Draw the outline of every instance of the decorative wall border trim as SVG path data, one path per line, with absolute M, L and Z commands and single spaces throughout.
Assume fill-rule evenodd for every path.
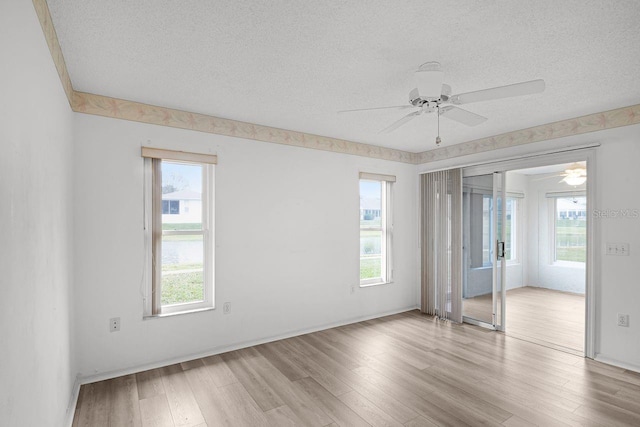
M 98 95 L 74 91 L 72 106 L 74 111 L 84 113 L 145 123 L 192 130 L 203 132 L 313 149 L 349 154 L 413 164 L 415 154 L 404 151 L 377 146 L 270 127 L 227 119 L 155 106 Z
M 92 94 L 74 91 L 46 0 L 32 0 L 63 87 L 73 111 L 90 114 L 133 121 L 274 143 L 413 164 L 421 164 L 515 146 L 636 124 L 640 124 L 640 104 L 546 124 L 427 151 L 415 153 L 367 144 L 276 128 L 150 105 Z
M 640 104 L 630 106 L 546 124 L 520 130 L 440 148 L 433 150 L 417 153 L 415 160 L 418 164 L 428 163 L 441 160 L 526 144 L 598 131 L 632 125 L 640 123 Z
M 63 88 L 71 106 L 74 91 L 62 52 L 52 20 L 46 0 L 33 0 L 33 4 L 44 34 L 48 46 L 55 66 L 59 75 Z
M 152 124 L 179 128 L 229 136 L 320 150 L 414 164 L 416 155 L 410 152 L 361 143 L 259 125 L 178 110 L 74 91 L 46 0 L 32 0 L 46 40 L 65 92 L 73 111 Z

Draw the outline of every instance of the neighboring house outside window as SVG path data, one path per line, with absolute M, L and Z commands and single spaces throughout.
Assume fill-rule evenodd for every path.
M 187 189 L 162 194 L 162 206 L 163 222 L 180 223 L 188 222 L 193 220 L 197 220 L 201 215 L 202 207 L 201 194 L 200 192 Z M 165 215 L 171 215 L 171 218 L 163 216 Z
M 180 201 L 178 200 L 163 200 L 162 203 L 162 214 L 165 215 L 175 215 L 179 214 L 180 208 Z M 164 199 L 164 194 L 163 197 Z

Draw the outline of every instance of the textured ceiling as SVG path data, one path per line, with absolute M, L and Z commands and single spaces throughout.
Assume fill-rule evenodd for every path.
M 187 2 L 172 0 L 47 0 L 72 81 L 76 90 L 265 125 L 417 152 L 435 148 L 436 116 L 424 115 L 390 134 L 381 135 L 377 132 L 410 111 L 378 111 L 337 115 L 337 110 L 405 104 L 413 82 L 413 71 L 424 61 L 440 61 L 445 72 L 445 81 L 458 93 L 540 78 L 546 81 L 545 93 L 467 105 L 466 109 L 490 118 L 485 123 L 472 128 L 441 118 L 440 131 L 444 146 L 604 110 L 640 103 L 640 4 L 637 0 L 599 1 L 424 1 L 319 1 L 195 0 Z

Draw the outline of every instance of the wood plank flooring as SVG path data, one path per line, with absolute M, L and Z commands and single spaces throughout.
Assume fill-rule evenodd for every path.
M 417 311 L 367 321 L 82 386 L 74 420 L 74 426 L 352 426 L 553 426 L 576 425 L 603 426 L 640 426 L 640 374 L 603 364 L 477 327 L 438 321 Z
M 513 337 L 522 339 L 578 355 L 584 355 L 585 296 L 582 295 L 535 287 L 523 287 L 507 291 L 506 304 L 506 334 Z M 463 314 L 476 318 L 491 312 L 491 295 L 463 300 Z

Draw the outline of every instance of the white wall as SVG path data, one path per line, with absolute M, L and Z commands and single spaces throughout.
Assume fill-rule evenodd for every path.
M 21 0 L 3 0 L 0 4 L 0 198 L 0 291 L 0 424 L 7 426 L 62 426 L 68 421 L 66 411 L 71 397 L 75 376 L 71 327 L 72 257 L 72 126 L 73 116 L 54 66 L 32 3 Z
M 83 376 L 101 374 L 228 348 L 323 326 L 415 307 L 417 303 L 417 215 L 415 166 L 360 157 L 272 144 L 78 114 L 75 123 L 76 203 L 75 242 L 77 246 L 76 271 L 77 288 L 78 344 L 79 370 Z M 216 310 L 172 317 L 143 320 L 140 290 L 143 267 L 142 176 L 141 144 L 217 154 L 216 185 Z M 395 238 L 394 243 L 395 278 L 392 284 L 359 289 L 359 171 L 397 175 L 394 191 Z M 121 332 L 108 332 L 108 318 L 121 316 Z M 231 302 L 231 315 L 222 315 L 222 302 Z M 122 199 L 113 204 L 115 193 Z M 261 215 L 255 216 L 256 207 L 260 207 Z
M 551 192 L 574 191 L 586 191 L 586 184 L 574 188 L 569 186 L 558 178 L 557 174 L 535 175 L 529 176 L 527 185 L 529 228 L 532 232 L 525 253 L 527 257 L 528 267 L 526 279 L 527 286 L 539 287 L 581 294 L 585 292 L 586 277 L 585 264 L 575 263 L 554 263 L 554 253 L 552 249 L 552 240 L 551 235 L 554 224 L 551 220 L 551 216 L 554 209 L 554 199 L 546 197 L 546 193 Z
M 595 322 L 596 358 L 640 371 L 640 288 L 638 280 L 640 276 L 640 217 L 630 218 L 594 218 L 594 224 L 596 232 L 594 245 L 596 277 L 594 281 L 596 306 Z M 418 166 L 419 171 L 427 171 L 523 156 L 560 148 L 595 142 L 603 144 L 597 150 L 595 167 L 588 165 L 590 174 L 594 171 L 597 178 L 589 184 L 595 185 L 597 195 L 593 205 L 597 210 L 640 209 L 640 201 L 638 188 L 637 164 L 640 157 L 640 124 L 567 138 L 558 139 L 440 161 Z M 623 257 L 605 256 L 604 251 L 606 242 L 630 242 L 630 255 Z M 616 313 L 630 314 L 630 326 L 626 328 L 616 326 Z M 537 231 L 529 227 L 528 234 L 535 235 Z M 588 213 L 593 219 L 594 210 Z
M 615 361 L 623 361 L 640 372 L 640 217 L 628 218 L 596 217 L 601 254 L 599 261 L 600 276 L 597 280 L 598 286 L 598 300 L 597 308 L 600 330 L 598 351 L 604 359 Z M 597 160 L 598 179 L 597 184 L 598 198 L 594 207 L 601 211 L 607 211 L 623 209 L 640 209 L 640 195 L 638 173 L 638 162 L 640 158 L 640 126 L 634 126 L 634 136 L 614 141 L 600 148 Z M 604 255 L 606 242 L 625 242 L 630 244 L 630 255 L 621 257 Z M 617 313 L 630 314 L 630 326 L 626 328 L 616 326 Z

